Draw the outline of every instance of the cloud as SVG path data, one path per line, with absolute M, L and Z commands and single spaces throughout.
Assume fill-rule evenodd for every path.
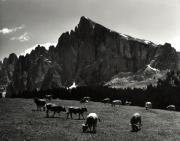
M 17 40 L 21 42 L 25 42 L 30 40 L 30 37 L 28 33 L 26 31 L 25 33 L 21 35 L 18 37 L 13 37 L 9 39 L 14 41 L 15 40 Z
M 48 43 L 38 44 L 34 45 L 34 46 L 29 48 L 24 51 L 25 52 L 20 54 L 25 56 L 26 54 L 30 54 L 32 50 L 33 50 L 39 45 L 45 47 L 47 51 L 49 48 L 49 47 L 53 45 L 54 46 L 56 46 L 57 43 L 53 43 L 47 42 Z
M 14 32 L 18 31 L 16 30 L 20 30 L 26 27 L 24 26 L 26 25 L 21 25 L 21 26 L 13 28 L 4 28 L 0 29 L 0 33 L 4 34 L 8 34 Z

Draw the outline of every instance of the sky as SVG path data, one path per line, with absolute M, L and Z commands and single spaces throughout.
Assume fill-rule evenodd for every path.
M 15 53 L 18 55 L 25 53 L 28 50 L 38 44 L 43 44 L 47 45 L 51 44 L 57 44 L 58 39 L 63 32 L 69 31 L 75 28 L 79 21 L 81 16 L 85 16 L 96 22 L 101 24 L 115 31 L 132 36 L 137 38 L 149 40 L 155 43 L 159 44 L 163 44 L 166 42 L 171 43 L 174 48 L 178 51 L 180 51 L 180 0 L 0 0 L 0 60 L 7 56 L 11 53 Z

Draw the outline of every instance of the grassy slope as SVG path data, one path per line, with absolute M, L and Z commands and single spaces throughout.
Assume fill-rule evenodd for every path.
M 22 99 L 5 99 L 4 103 L 0 98 L 0 140 L 15 140 L 19 141 L 24 140 L 38 140 L 36 141 L 47 140 L 52 141 L 56 140 L 65 141 L 91 141 L 89 140 L 98 141 L 121 141 L 136 141 L 157 140 L 161 141 L 180 140 L 180 112 L 174 112 L 159 110 L 154 109 L 150 111 L 146 111 L 143 107 L 126 106 L 116 107 L 114 108 L 109 105 L 105 105 L 101 103 L 95 102 L 91 102 L 87 103 L 88 112 L 95 112 L 101 117 L 101 121 L 98 125 L 96 134 L 82 133 L 81 125 L 85 120 L 77 120 L 77 115 L 74 115 L 74 120 L 68 119 L 67 121 L 65 113 L 61 113 L 61 115 L 56 115 L 56 118 L 46 118 L 45 112 L 32 111 L 36 108 L 32 100 Z M 143 125 L 142 130 L 136 133 L 130 132 L 130 128 L 129 123 L 130 118 L 134 112 L 139 112 L 142 116 L 143 121 Z M 67 106 L 77 106 L 81 104 L 77 101 L 59 100 L 52 101 Z

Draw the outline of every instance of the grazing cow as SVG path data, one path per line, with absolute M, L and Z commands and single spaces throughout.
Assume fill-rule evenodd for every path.
M 146 102 L 145 105 L 146 110 L 153 108 L 152 107 L 152 103 L 150 102 Z
M 166 109 L 171 111 L 175 111 L 176 109 L 175 105 L 170 105 L 166 107 Z
M 88 96 L 83 98 L 86 99 L 88 101 L 90 101 L 92 99 Z
M 80 103 L 85 103 L 89 102 L 91 98 L 89 97 L 82 97 L 84 98 L 80 100 Z
M 6 96 L 6 91 L 3 91 L 2 94 L 2 98 L 5 98 Z
M 87 117 L 86 122 L 87 123 L 83 124 L 82 125 L 83 132 L 86 132 L 89 127 L 90 132 L 91 132 L 91 128 L 93 128 L 92 132 L 95 133 L 96 133 L 97 121 L 99 120 L 100 122 L 100 120 L 96 113 L 90 113 Z
M 55 115 L 55 113 L 66 112 L 66 110 L 64 106 L 58 105 L 51 103 L 47 103 L 46 106 L 46 114 L 48 118 L 49 116 L 49 111 L 50 111 L 54 112 L 52 116 L 53 118 Z
M 41 111 L 41 109 L 42 107 L 45 112 L 45 109 L 46 101 L 47 100 L 43 99 L 34 98 L 34 101 L 37 107 L 37 111 Z
M 83 98 L 84 99 L 80 100 L 80 103 L 88 103 L 88 100 L 87 100 Z
M 47 100 L 51 101 L 52 97 L 52 95 L 45 95 L 46 100 Z
M 127 101 L 126 100 L 125 105 L 131 105 L 133 103 L 131 101 Z
M 83 118 L 84 119 L 83 113 L 86 112 L 87 112 L 87 108 L 83 107 L 69 107 L 68 109 L 67 116 L 67 120 L 70 114 L 72 120 L 72 114 L 79 114 L 79 120 L 80 118 L 80 114 Z
M 3 102 L 6 96 L 6 91 L 3 91 L 1 94 L 2 98 Z
M 141 117 L 139 113 L 134 113 L 131 119 L 130 120 L 130 124 L 132 128 L 132 132 L 136 132 L 141 129 L 142 124 L 141 123 Z
M 111 106 L 115 107 L 115 105 L 120 105 L 118 106 L 122 105 L 122 101 L 120 100 L 114 100 L 111 102 Z
M 111 99 L 110 101 L 110 98 L 106 98 L 102 100 L 102 103 L 106 104 L 104 103 L 110 103 Z

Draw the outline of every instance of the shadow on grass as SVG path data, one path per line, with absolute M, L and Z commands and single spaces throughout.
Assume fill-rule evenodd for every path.
M 81 133 L 88 134 L 96 134 L 98 132 L 89 131 L 85 131 L 87 132 L 83 132 Z
M 67 118 L 62 117 L 58 116 L 60 117 L 56 116 L 54 117 L 50 116 L 50 117 L 45 116 L 44 118 L 49 119 L 61 119 L 65 120 Z
M 80 118 L 73 119 L 69 118 L 66 120 L 86 120 L 84 119 L 78 119 Z

